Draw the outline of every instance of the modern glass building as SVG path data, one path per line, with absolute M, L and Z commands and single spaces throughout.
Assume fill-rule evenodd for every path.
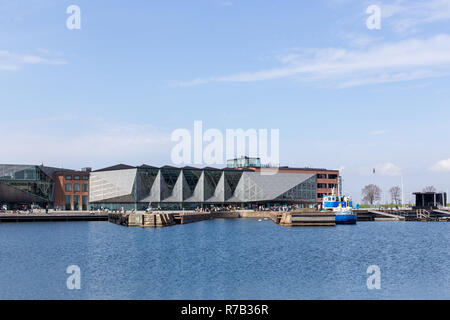
M 316 203 L 317 183 L 317 174 L 289 173 L 281 173 L 265 174 L 248 170 L 205 168 L 184 167 L 180 168 L 166 166 L 159 168 L 146 165 L 135 167 L 123 164 L 91 172 L 89 202 L 92 209 L 104 208 L 112 210 L 118 210 L 122 207 L 127 210 L 144 210 L 149 207 L 158 207 L 170 209 L 205 207 L 212 205 L 234 205 L 242 207 L 250 205 L 276 205 L 291 204 L 308 205 Z
M 54 186 L 52 177 L 53 173 L 60 169 L 56 168 L 32 165 L 0 165 L 0 205 L 6 205 L 10 208 L 16 208 L 22 205 L 28 206 L 32 204 L 38 205 L 44 207 L 51 204 L 53 200 L 53 196 Z
M 243 157 L 232 159 L 227 161 L 227 167 L 230 168 L 261 168 L 261 162 L 260 158 L 255 158 L 245 156 Z

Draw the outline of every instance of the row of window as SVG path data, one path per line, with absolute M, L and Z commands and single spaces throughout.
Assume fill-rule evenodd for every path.
M 73 191 L 76 192 L 80 192 L 80 184 L 73 184 Z M 67 192 L 71 192 L 72 190 L 72 184 L 65 184 L 65 191 Z M 88 184 L 82 184 L 82 192 L 88 192 Z
M 317 178 L 320 179 L 337 179 L 338 177 L 338 175 L 336 174 L 317 174 Z
M 72 196 L 68 195 L 69 196 L 65 196 L 65 210 L 73 210 L 77 211 L 81 209 L 82 210 L 87 210 L 88 208 L 88 196 L 82 196 L 81 199 L 81 203 L 80 200 L 80 196 L 77 195 L 73 196 L 73 204 L 72 201 Z
M 66 178 L 64 179 L 69 180 L 89 180 L 89 176 L 74 176 L 68 175 L 64 177 Z
M 323 189 L 330 188 L 328 189 L 337 188 L 338 185 L 336 184 L 330 184 L 322 183 L 318 183 L 317 186 L 318 189 Z

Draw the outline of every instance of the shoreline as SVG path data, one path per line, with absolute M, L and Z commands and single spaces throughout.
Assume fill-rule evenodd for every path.
M 130 212 L 122 213 L 118 212 L 78 211 L 51 211 L 47 214 L 42 210 L 31 213 L 18 213 L 6 212 L 0 213 L 0 223 L 5 222 L 22 222 L 57 221 L 108 221 L 110 216 L 118 217 L 128 221 L 129 217 L 141 217 L 142 221 L 146 217 L 154 215 L 172 216 L 176 219 L 182 219 L 176 222 L 180 224 L 210 219 L 270 219 L 276 222 L 273 217 L 280 217 L 285 214 L 290 215 L 294 214 L 299 215 L 322 214 L 321 212 L 304 209 L 297 211 L 254 211 L 248 210 L 228 211 L 206 212 L 184 211 L 154 211 L 150 213 L 142 212 Z M 450 211 L 437 210 L 424 212 L 419 210 L 415 211 L 411 210 L 405 211 L 381 210 L 360 209 L 354 211 L 357 216 L 357 221 L 368 221 L 372 222 L 387 221 L 412 221 L 435 222 L 450 222 Z M 176 223 L 168 223 L 171 225 Z

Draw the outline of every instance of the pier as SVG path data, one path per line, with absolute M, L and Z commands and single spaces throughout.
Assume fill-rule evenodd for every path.
M 315 211 L 294 211 L 292 212 L 283 212 L 281 215 L 277 214 L 276 219 L 279 225 L 284 226 L 335 226 L 336 224 L 335 217 L 335 213 L 326 213 Z
M 184 224 L 207 220 L 211 219 L 211 214 L 208 212 L 189 212 L 176 211 L 172 212 L 161 212 L 139 213 L 126 214 L 118 213 L 109 213 L 107 221 L 124 226 L 135 227 L 154 228 L 172 226 L 178 224 Z
M 284 226 L 336 226 L 335 215 L 332 213 L 323 213 L 316 211 L 306 210 L 308 211 L 300 211 L 286 212 L 271 212 L 270 217 L 275 223 Z
M 108 221 L 108 214 L 103 212 L 99 213 L 82 212 L 76 211 L 52 211 L 47 214 L 43 212 L 41 213 L 0 213 L 0 223 L 13 222 L 44 222 L 67 221 Z
M 396 210 L 390 209 L 367 209 L 353 210 L 357 215 L 357 221 L 405 221 L 412 222 L 410 221 L 430 222 L 445 222 L 450 221 L 450 211 L 447 209 L 435 209 L 432 208 L 428 209 L 400 209 Z
M 32 213 L 14 213 L 10 212 L 0 213 L 0 223 L 13 222 L 92 221 L 105 221 L 129 227 L 163 227 L 184 224 L 213 219 L 270 219 L 275 223 L 281 226 L 335 226 L 335 217 L 333 213 L 326 213 L 315 211 L 311 209 L 298 209 L 300 210 L 286 212 L 280 211 L 258 211 L 246 210 L 207 212 L 185 211 L 159 211 L 147 213 L 142 212 L 132 213 L 107 212 L 67 211 L 50 211 L 47 215 L 44 210 Z M 354 210 L 358 221 L 385 221 L 450 222 L 450 210 L 446 208 L 434 209 L 404 209 L 400 210 L 374 208 Z
M 405 221 L 405 217 L 403 216 L 398 215 L 386 212 L 384 212 L 377 210 L 368 210 L 368 212 L 375 215 L 376 216 L 382 216 L 380 217 L 375 217 L 374 220 L 377 221 Z
M 241 218 L 246 219 L 270 219 L 277 224 L 281 226 L 336 226 L 334 213 L 323 213 L 309 209 L 305 211 L 300 210 L 291 212 L 247 211 L 248 210 L 224 212 L 189 212 L 181 211 L 125 214 L 117 213 L 110 213 L 108 216 L 108 221 L 117 224 L 130 227 L 165 227 L 180 224 L 184 224 L 213 219 L 237 219 Z

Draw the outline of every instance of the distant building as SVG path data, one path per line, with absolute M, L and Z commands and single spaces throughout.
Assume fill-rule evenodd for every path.
M 416 198 L 416 203 L 415 208 L 418 209 L 436 209 L 440 207 L 445 207 L 447 204 L 447 194 L 442 192 L 441 193 L 431 192 L 417 192 L 419 193 L 414 193 L 414 194 Z
M 53 208 L 71 210 L 88 210 L 89 188 L 89 168 L 83 171 L 73 171 L 73 170 L 35 165 L 0 164 L 0 206 L 6 205 L 10 209 L 15 209 L 30 208 L 33 204 L 42 208 L 48 207 Z
M 34 165 L 26 165 L 0 164 L 0 204 L 9 206 L 7 208 L 19 208 L 23 206 L 38 205 L 44 209 L 47 205 L 51 207 L 53 200 L 53 190 L 54 192 L 53 174 L 62 168 L 57 168 Z
M 119 165 L 94 171 L 87 167 L 81 171 L 33 165 L 0 165 L 0 205 L 6 205 L 11 209 L 35 205 L 63 210 L 85 210 L 101 208 L 118 209 L 122 207 L 126 209 L 144 210 L 149 206 L 165 208 L 191 208 L 214 205 L 261 206 L 297 204 L 301 206 L 307 206 L 322 202 L 323 195 L 330 194 L 333 188 L 342 189 L 338 170 L 281 167 L 277 168 L 264 167 L 258 158 L 243 157 L 229 161 L 226 169 L 185 167 L 181 168 L 166 166 L 160 168 L 146 165 L 138 166 Z M 274 171 L 267 175 L 263 170 Z
M 84 210 L 84 211 L 89 209 L 89 180 L 90 170 L 86 170 L 82 171 L 67 171 L 57 172 L 53 174 L 54 184 L 54 199 L 53 204 L 54 208 L 61 210 L 74 210 L 72 211 Z
M 91 172 L 90 179 L 90 206 L 94 209 L 103 207 L 113 210 L 118 210 L 122 207 L 127 210 L 145 210 L 148 206 L 175 209 L 185 208 L 206 207 L 210 205 L 225 205 L 248 206 L 297 204 L 301 206 L 308 206 L 316 203 L 317 178 L 315 174 L 309 173 L 278 173 L 271 175 L 266 175 L 247 169 L 219 169 L 207 167 L 202 169 L 191 167 L 178 168 L 170 166 L 164 166 L 160 168 L 144 165 L 136 167 L 123 164 Z

